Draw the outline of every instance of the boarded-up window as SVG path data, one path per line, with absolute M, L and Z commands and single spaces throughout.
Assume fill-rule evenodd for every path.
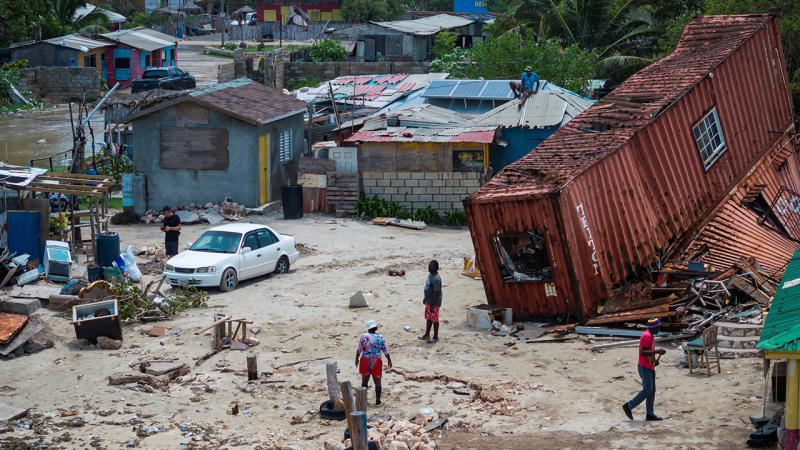
M 227 170 L 229 163 L 228 140 L 228 130 L 219 128 L 198 128 L 166 127 L 162 126 L 160 132 L 160 167 L 166 169 L 205 170 Z
M 403 36 L 387 36 L 385 41 L 386 49 L 386 56 L 402 56 L 403 44 Z
M 292 146 L 292 129 L 282 130 L 279 136 L 279 149 L 280 161 L 283 162 L 289 161 L 293 159 Z

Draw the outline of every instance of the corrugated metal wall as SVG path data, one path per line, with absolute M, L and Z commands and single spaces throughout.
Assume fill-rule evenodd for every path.
M 39 212 L 29 211 L 9 211 L 7 215 L 8 233 L 8 242 L 9 250 L 17 255 L 28 253 L 31 261 L 41 261 L 42 245 L 39 237 L 42 217 Z
M 478 261 L 484 274 L 484 286 L 490 303 L 513 307 L 517 315 L 549 315 L 578 310 L 572 306 L 543 297 L 535 283 L 510 285 L 495 274 L 494 252 L 489 242 L 492 230 L 512 228 L 516 231 L 537 224 L 547 224 L 549 239 L 559 258 L 556 279 L 557 289 L 573 300 L 578 292 L 585 313 L 591 314 L 597 304 L 617 285 L 641 276 L 685 235 L 696 233 L 699 225 L 718 208 L 721 214 L 706 231 L 707 242 L 714 230 L 739 237 L 733 244 L 708 257 L 715 262 L 726 265 L 743 255 L 749 256 L 764 246 L 778 246 L 778 251 L 762 253 L 763 259 L 773 259 L 766 267 L 780 266 L 791 242 L 772 231 L 756 229 L 755 216 L 740 210 L 741 198 L 724 207 L 727 195 L 738 183 L 749 178 L 764 180 L 771 186 L 765 193 L 771 203 L 781 184 L 800 185 L 796 160 L 780 175 L 767 163 L 756 178 L 748 177 L 759 160 L 771 152 L 779 152 L 794 117 L 786 77 L 786 69 L 775 22 L 771 21 L 687 94 L 663 112 L 616 153 L 611 154 L 581 174 L 559 193 L 557 210 L 545 199 L 496 202 L 478 201 L 467 208 Z M 692 133 L 692 127 L 716 105 L 728 150 L 705 172 Z M 563 230 L 555 231 L 555 217 L 563 221 Z M 570 280 L 564 259 L 574 274 Z

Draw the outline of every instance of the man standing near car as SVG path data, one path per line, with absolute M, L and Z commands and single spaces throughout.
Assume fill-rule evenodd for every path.
M 162 211 L 164 216 L 161 229 L 165 234 L 165 249 L 167 258 L 174 256 L 178 254 L 180 232 L 182 229 L 180 218 L 175 214 L 169 206 L 165 206 Z

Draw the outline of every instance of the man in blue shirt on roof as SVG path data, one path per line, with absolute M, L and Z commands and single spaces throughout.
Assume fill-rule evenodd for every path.
M 521 75 L 519 83 L 511 83 L 512 91 L 514 93 L 514 97 L 517 98 L 521 96 L 525 99 L 530 95 L 537 93 L 539 86 L 539 76 L 533 71 L 531 66 L 527 66 Z

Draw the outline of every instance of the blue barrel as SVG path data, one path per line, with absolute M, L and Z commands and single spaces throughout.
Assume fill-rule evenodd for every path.
M 120 256 L 120 241 L 119 234 L 115 232 L 102 232 L 96 235 L 96 251 L 95 260 L 97 265 L 101 267 L 111 267 L 114 260 Z
M 43 248 L 40 238 L 41 214 L 35 211 L 8 211 L 7 217 L 8 229 L 8 244 L 9 250 L 17 255 L 26 254 L 30 255 L 30 261 L 41 261 Z

